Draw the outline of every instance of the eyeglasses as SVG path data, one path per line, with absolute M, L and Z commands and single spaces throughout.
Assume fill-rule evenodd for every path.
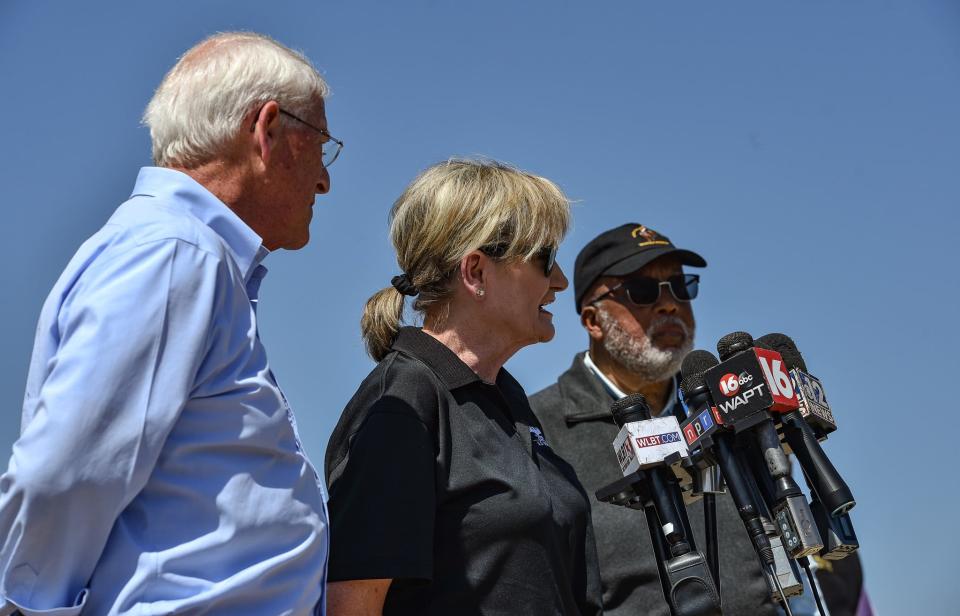
M 665 280 L 646 277 L 634 277 L 623 281 L 591 301 L 592 304 L 622 289 L 626 292 L 627 297 L 633 304 L 643 306 L 655 304 L 660 296 L 660 290 L 662 286 L 667 286 L 675 299 L 681 302 L 689 302 L 697 297 L 699 286 L 699 275 L 693 274 L 677 274 Z
M 343 147 L 343 142 L 335 138 L 326 130 L 315 126 L 291 113 L 281 108 L 280 113 L 293 119 L 320 133 L 326 139 L 322 144 L 322 162 L 325 168 L 331 166 L 339 155 Z
M 532 258 L 542 261 L 544 265 L 544 275 L 550 278 L 555 265 L 558 246 L 545 246 L 538 250 Z M 481 252 L 493 258 L 501 258 L 506 254 L 509 244 L 505 243 L 501 243 L 490 246 L 480 247 Z

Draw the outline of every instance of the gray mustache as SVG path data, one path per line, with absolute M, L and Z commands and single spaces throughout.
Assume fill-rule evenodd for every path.
M 663 327 L 675 325 L 682 329 L 685 336 L 689 338 L 691 334 L 690 329 L 679 317 L 671 316 L 662 316 L 653 320 L 647 330 L 647 335 L 652 336 L 658 333 Z

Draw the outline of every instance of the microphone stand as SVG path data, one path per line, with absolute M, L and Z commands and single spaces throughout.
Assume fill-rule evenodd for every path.
M 665 469 L 659 467 L 638 470 L 597 490 L 595 495 L 599 501 L 615 505 L 644 510 L 658 569 L 663 595 L 668 604 L 672 616 L 722 616 L 720 600 L 703 555 L 691 547 L 693 540 L 684 530 L 691 527 L 684 508 L 678 509 L 674 506 L 673 498 L 665 495 L 657 496 L 655 485 L 661 482 L 653 479 L 653 473 Z M 663 522 L 671 518 L 675 519 L 670 537 L 665 535 Z M 660 507 L 669 503 L 670 507 L 661 514 Z
M 805 557 L 799 561 L 801 565 L 804 569 L 808 578 L 811 590 L 813 595 L 820 615 L 825 616 L 827 613 L 822 603 L 819 587 L 816 580 L 810 565 L 811 557 Z
M 722 595 L 719 568 L 719 551 L 717 527 L 716 496 L 714 493 L 704 493 L 703 498 L 704 524 L 704 528 L 706 540 L 706 556 L 709 568 L 714 579 L 718 595 Z

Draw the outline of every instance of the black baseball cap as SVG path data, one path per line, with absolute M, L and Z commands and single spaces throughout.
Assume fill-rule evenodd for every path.
M 586 293 L 597 279 L 602 276 L 623 276 L 634 272 L 661 256 L 672 255 L 679 257 L 681 264 L 696 267 L 706 267 L 707 263 L 699 254 L 688 250 L 676 248 L 667 237 L 639 223 L 628 223 L 602 233 L 591 241 L 581 250 L 576 259 L 574 269 L 574 288 L 577 314 L 581 313 L 581 303 Z

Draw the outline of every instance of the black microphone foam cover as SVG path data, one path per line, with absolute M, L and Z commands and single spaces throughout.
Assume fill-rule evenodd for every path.
M 692 391 L 705 385 L 706 383 L 703 373 L 702 372 L 683 377 L 680 383 L 680 389 L 685 397 L 688 397 Z
M 652 418 L 649 405 L 644 395 L 640 393 L 635 393 L 614 401 L 611 407 L 611 412 L 617 426 L 620 427 L 630 422 L 639 421 Z
M 788 369 L 796 368 L 804 372 L 808 371 L 802 356 L 793 340 L 787 335 L 780 333 L 770 333 L 761 337 L 757 342 L 762 342 L 768 345 L 774 350 L 780 353 Z
M 681 369 L 681 373 L 683 376 L 680 387 L 684 395 L 688 395 L 695 389 L 705 384 L 703 373 L 719 363 L 718 359 L 714 355 L 708 351 L 702 350 L 693 350 L 685 356 Z
M 717 350 L 721 360 L 725 360 L 737 353 L 745 350 L 754 346 L 754 341 L 751 335 L 746 332 L 738 331 L 726 335 L 719 340 L 717 344 Z
M 681 372 L 684 377 L 690 376 L 698 373 L 702 373 L 718 364 L 719 360 L 711 352 L 704 350 L 698 349 L 690 352 L 684 357 L 681 368 Z

